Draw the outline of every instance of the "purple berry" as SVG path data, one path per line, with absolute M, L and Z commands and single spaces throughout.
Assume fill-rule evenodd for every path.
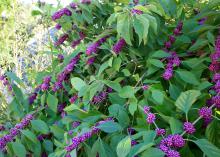
M 132 9 L 131 12 L 133 15 L 138 14 L 139 15 L 143 14 L 143 11 L 136 9 Z
M 126 45 L 126 41 L 122 38 L 113 46 L 112 50 L 117 54 L 118 54 L 122 51 L 123 47 L 127 46 Z
M 189 122 L 185 122 L 183 126 L 184 131 L 189 134 L 193 134 L 196 130 L 193 124 Z
M 166 154 L 167 157 L 180 157 L 180 156 L 179 152 L 178 152 L 174 150 L 168 150 Z
M 168 41 L 164 43 L 164 47 L 167 49 L 171 48 L 172 45 L 170 41 Z
M 166 134 L 166 130 L 164 129 L 156 128 L 158 129 L 155 129 L 157 136 L 165 135 Z
M 207 107 L 203 107 L 199 110 L 199 114 L 202 118 L 206 119 L 210 119 L 212 115 L 212 110 Z
M 185 144 L 185 142 L 183 138 L 181 138 L 183 137 L 178 134 L 174 134 L 176 135 L 173 135 L 172 139 L 173 141 L 173 146 L 179 148 L 183 147 Z
M 147 118 L 147 123 L 152 124 L 156 119 L 156 118 L 155 114 L 151 113 L 148 113 Z
M 144 113 L 147 114 L 149 113 L 150 109 L 150 107 L 148 106 L 144 106 Z
M 137 145 L 138 144 L 136 140 L 131 140 L 131 146 Z
M 149 86 L 147 85 L 143 85 L 142 88 L 144 90 L 148 90 L 149 88 Z
M 72 123 L 72 127 L 74 128 L 78 127 L 81 123 L 82 122 L 76 121 Z

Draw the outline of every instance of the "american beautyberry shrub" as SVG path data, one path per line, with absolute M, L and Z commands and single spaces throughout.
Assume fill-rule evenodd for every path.
M 1 126 L 1 151 L 4 156 L 59 156 L 120 157 L 132 156 L 178 157 L 199 156 L 218 157 L 220 153 L 218 136 L 219 120 L 219 47 L 219 2 L 215 1 L 204 3 L 189 1 L 185 2 L 163 1 L 131 1 L 127 3 L 89 0 L 74 2 L 58 10 L 52 15 L 53 25 L 58 29 L 57 40 L 53 42 L 52 51 L 55 52 L 51 66 L 36 77 L 36 86 L 30 95 L 23 95 L 20 84 L 14 83 L 14 100 L 8 107 L 11 120 Z M 25 123 L 25 127 L 17 129 L 15 122 L 30 114 L 35 116 Z M 71 53 L 64 52 L 66 48 L 71 48 Z M 192 10 L 197 6 L 196 13 Z M 10 140 L 5 143 L 5 138 Z

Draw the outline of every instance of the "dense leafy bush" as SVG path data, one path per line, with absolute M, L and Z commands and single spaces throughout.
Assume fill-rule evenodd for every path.
M 37 86 L 31 95 L 27 97 L 21 92 L 22 84 L 18 78 L 7 75 L 1 77 L 2 82 L 14 94 L 14 100 L 8 105 L 7 114 L 11 119 L 0 126 L 1 131 L 0 146 L 3 156 L 42 156 L 59 157 L 64 156 L 115 157 L 131 157 L 135 156 L 150 157 L 160 157 L 164 156 L 173 157 L 191 157 L 198 156 L 219 157 L 220 152 L 219 129 L 219 110 L 220 103 L 219 90 L 220 76 L 219 72 L 220 40 L 218 33 L 220 17 L 219 7 L 220 1 L 211 1 L 207 2 L 186 0 L 177 2 L 173 0 L 167 1 L 160 0 L 140 1 L 116 3 L 108 1 L 97 1 L 83 0 L 79 3 L 73 3 L 53 14 L 52 18 L 59 30 L 58 38 L 51 51 L 53 54 L 51 67 L 39 73 L 36 79 Z M 63 49 L 67 47 L 72 47 L 72 53 L 66 53 Z

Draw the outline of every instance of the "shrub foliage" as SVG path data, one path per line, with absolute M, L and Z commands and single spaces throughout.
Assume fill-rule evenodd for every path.
M 113 157 L 132 157 L 136 156 L 145 157 L 192 157 L 196 156 L 219 157 L 220 153 L 219 128 L 220 84 L 220 35 L 219 28 L 220 16 L 218 0 L 212 0 L 208 2 L 187 0 L 181 1 L 170 0 L 166 1 L 161 0 L 137 1 L 121 1 L 113 2 L 109 1 L 83 0 L 79 2 L 74 2 L 52 14 L 52 20 L 56 23 L 56 27 L 59 31 L 58 36 L 50 53 L 53 54 L 51 67 L 39 73 L 37 77 L 35 90 L 29 96 L 22 93 L 22 82 L 16 77 L 7 73 L 1 77 L 1 81 L 14 97 L 13 101 L 8 106 L 7 110 L 8 120 L 3 122 L 0 127 L 0 144 L 1 156 L 39 156 L 60 157 L 64 156 Z M 65 53 L 64 48 L 72 47 L 72 53 Z

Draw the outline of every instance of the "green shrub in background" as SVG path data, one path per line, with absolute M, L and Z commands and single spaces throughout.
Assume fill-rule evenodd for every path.
M 172 0 L 168 1 L 157 0 L 128 2 L 124 1 L 97 1 L 83 0 L 79 2 L 74 2 L 64 8 L 59 10 L 52 15 L 52 19 L 56 24 L 55 28 L 59 30 L 58 37 L 51 47 L 52 65 L 43 71 L 39 72 L 36 78 L 37 86 L 31 95 L 22 94 L 22 81 L 7 74 L 1 77 L 2 82 L 14 96 L 13 101 L 7 107 L 7 111 L 10 121 L 4 122 L 1 126 L 0 148 L 3 156 L 41 156 L 60 157 L 64 156 L 115 157 L 131 157 L 135 156 L 150 157 L 192 157 L 196 156 L 219 157 L 219 116 L 220 98 L 219 94 L 220 68 L 219 59 L 220 55 L 219 16 L 219 1 L 193 1 L 189 0 L 179 1 Z M 71 53 L 65 53 L 64 49 L 72 47 Z

